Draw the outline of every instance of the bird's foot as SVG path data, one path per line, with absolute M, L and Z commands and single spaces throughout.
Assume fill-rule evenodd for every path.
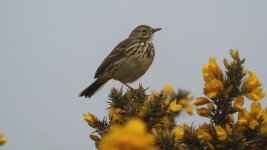
M 144 89 L 142 87 L 138 87 L 140 88 L 134 89 L 133 88 L 129 90 L 131 90 L 131 92 L 136 93 L 136 94 L 145 92 L 148 88 Z
M 139 88 L 135 89 L 128 85 L 129 84 L 124 83 L 123 84 L 129 88 L 131 92 L 136 94 L 140 93 L 144 93 L 148 88 L 144 89 L 141 84 L 139 84 Z

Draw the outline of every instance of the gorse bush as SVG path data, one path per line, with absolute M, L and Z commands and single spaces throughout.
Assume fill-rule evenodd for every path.
M 244 68 L 245 59 L 240 58 L 238 51 L 230 50 L 230 55 L 234 59 L 230 62 L 224 58 L 225 72 L 218 65 L 215 57 L 210 58 L 208 64 L 204 64 L 203 71 L 204 84 L 203 91 L 204 96 L 198 97 L 193 101 L 194 108 L 191 104 L 193 98 L 188 91 L 182 90 L 175 91 L 170 84 L 166 84 L 163 90 L 160 92 L 153 90 L 149 95 L 140 84 L 139 92 L 129 90 L 125 92 L 121 89 L 112 89 L 109 96 L 108 118 L 100 119 L 90 113 L 84 114 L 84 118 L 90 127 L 96 129 L 90 136 L 91 140 L 95 141 L 97 149 L 102 150 L 182 150 L 186 149 L 195 150 L 218 149 L 226 150 L 247 149 L 259 150 L 266 149 L 267 145 L 267 108 L 263 109 L 259 101 L 266 96 L 262 89 L 261 83 L 256 74 Z M 195 109 L 197 114 L 202 117 L 208 118 L 209 122 L 199 125 L 176 124 L 175 119 L 177 119 L 183 110 L 192 116 Z M 250 111 L 243 107 L 245 100 L 252 100 Z

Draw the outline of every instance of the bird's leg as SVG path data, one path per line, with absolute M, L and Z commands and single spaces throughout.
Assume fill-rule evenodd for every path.
M 128 87 L 131 91 L 136 90 L 127 84 L 123 82 L 122 82 L 124 85 Z
M 135 89 L 130 86 L 126 83 L 122 82 L 123 84 L 129 88 L 132 92 L 137 93 L 144 92 L 146 90 L 148 89 L 146 89 L 140 88 L 140 87 L 137 89 Z

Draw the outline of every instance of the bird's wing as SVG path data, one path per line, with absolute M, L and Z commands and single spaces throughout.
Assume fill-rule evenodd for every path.
M 131 39 L 128 38 L 124 40 L 117 45 L 107 57 L 106 57 L 98 68 L 95 74 L 95 78 L 98 78 L 109 65 L 113 62 L 122 57 L 125 57 L 123 56 L 127 53 L 125 53 L 125 49 L 130 45 L 131 45 L 132 41 L 133 43 L 134 41 L 135 40 Z

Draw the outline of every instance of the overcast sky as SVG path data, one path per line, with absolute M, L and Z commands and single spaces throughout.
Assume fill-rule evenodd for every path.
M 246 68 L 255 72 L 262 81 L 266 92 L 267 86 L 267 71 L 266 67 L 267 49 L 267 1 L 232 0 L 216 1 L 212 0 L 200 1 L 174 0 L 170 1 L 154 0 L 137 0 L 133 1 L 117 0 L 112 1 L 68 0 L 0 0 L 0 92 L 0 132 L 4 132 L 5 136 L 9 140 L 7 144 L 0 148 L 4 150 L 16 150 L 20 149 L 29 150 L 94 150 L 94 143 L 87 138 L 93 130 L 84 122 L 82 117 L 84 113 L 90 112 L 102 118 L 107 114 L 107 97 L 112 87 L 120 88 L 122 84 L 114 80 L 107 83 L 103 89 L 90 99 L 79 98 L 78 93 L 94 81 L 93 77 L 96 70 L 102 61 L 119 42 L 127 37 L 133 28 L 141 24 L 162 28 L 154 37 L 154 45 L 156 49 L 156 56 L 152 65 L 145 75 L 131 85 L 137 87 L 140 82 L 147 88 L 160 90 L 168 81 L 175 88 L 188 89 L 195 97 L 202 96 L 203 81 L 202 76 L 202 65 L 208 61 L 209 56 L 215 56 L 222 67 L 223 58 L 229 58 L 229 49 L 234 48 L 239 50 L 241 57 L 246 58 Z M 197 124 L 203 122 L 203 118 L 184 115 L 177 119 L 178 124 L 193 122 Z M 262 102 L 265 107 L 267 107 L 266 97 Z

